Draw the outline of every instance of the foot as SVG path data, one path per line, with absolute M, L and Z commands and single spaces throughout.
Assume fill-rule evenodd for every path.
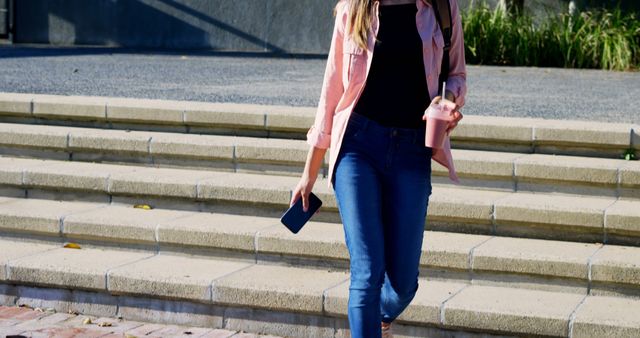
M 389 323 L 381 322 L 382 338 L 393 338 L 392 330 L 391 327 L 391 323 Z

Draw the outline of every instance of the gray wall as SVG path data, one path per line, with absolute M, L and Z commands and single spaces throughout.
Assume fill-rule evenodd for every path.
M 201 48 L 228 51 L 321 54 L 327 53 L 334 21 L 332 10 L 337 0 L 16 0 L 15 21 L 16 31 L 14 43 L 44 43 L 58 45 L 88 45 L 165 48 Z M 527 8 L 537 14 L 552 13 L 566 10 L 568 0 L 525 0 Z M 638 0 L 621 0 L 624 6 L 638 6 Z M 582 4 L 593 2 L 601 3 L 615 0 L 577 0 Z M 465 9 L 472 0 L 459 0 L 460 6 Z M 487 0 L 492 5 L 499 0 Z
M 16 33 L 14 43 L 48 43 L 58 45 L 86 44 L 112 46 L 180 48 L 212 48 L 218 50 L 231 50 L 257 52 L 296 53 L 325 53 L 330 40 L 334 21 L 332 11 L 335 1 L 311 0 L 18 0 L 16 6 Z
M 8 33 L 8 19 L 9 21 L 8 12 L 8 1 L 6 0 L 0 0 L 0 36 L 6 36 Z

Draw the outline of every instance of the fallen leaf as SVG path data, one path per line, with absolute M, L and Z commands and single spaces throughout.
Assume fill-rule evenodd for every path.
M 83 324 L 92 324 L 92 320 L 90 318 L 86 318 L 83 320 Z
M 100 327 L 111 327 L 112 325 L 112 323 L 108 322 L 101 322 L 97 324 Z
M 130 334 L 125 334 L 125 338 L 137 338 L 137 336 Z
M 134 208 L 138 208 L 146 210 L 150 210 L 153 208 L 150 205 L 146 204 L 136 204 L 135 203 Z
M 38 307 L 34 309 L 34 311 L 39 312 L 45 312 L 40 308 Z
M 76 243 L 69 242 L 65 244 L 64 247 L 65 248 L 77 249 L 81 249 L 81 247 L 80 245 Z

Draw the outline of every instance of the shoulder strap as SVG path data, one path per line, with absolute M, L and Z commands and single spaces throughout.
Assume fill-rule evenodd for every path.
M 449 71 L 449 52 L 451 45 L 451 40 L 452 30 L 451 26 L 452 20 L 449 0 L 428 0 L 433 6 L 436 17 L 444 38 L 444 48 L 442 64 L 439 80 L 439 84 L 447 80 Z
M 452 20 L 449 0 L 431 0 L 432 5 L 435 7 L 435 11 L 437 19 L 444 37 L 445 47 L 446 52 L 450 49 L 451 41 L 451 24 Z

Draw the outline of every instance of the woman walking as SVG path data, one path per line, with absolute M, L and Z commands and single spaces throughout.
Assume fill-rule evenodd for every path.
M 447 136 L 443 150 L 425 147 L 425 121 L 424 112 L 431 102 L 438 102 L 438 80 L 445 49 L 445 41 L 431 0 L 340 0 L 333 11 L 336 17 L 318 108 L 314 123 L 307 133 L 307 143 L 311 145 L 302 177 L 292 194 L 291 205 L 302 197 L 304 210 L 308 209 L 308 197 L 317 178 L 326 150 L 331 147 L 328 178 L 329 187 L 334 188 L 350 258 L 350 277 L 348 315 L 351 336 L 355 338 L 391 337 L 391 324 L 409 304 L 417 292 L 419 267 L 428 202 L 431 191 L 431 158 L 448 167 L 450 179 L 457 182 Z M 446 97 L 457 105 L 447 131 L 451 131 L 462 117 L 459 108 L 463 106 L 466 92 L 466 76 L 463 39 L 457 0 L 449 0 L 451 13 L 451 39 Z

